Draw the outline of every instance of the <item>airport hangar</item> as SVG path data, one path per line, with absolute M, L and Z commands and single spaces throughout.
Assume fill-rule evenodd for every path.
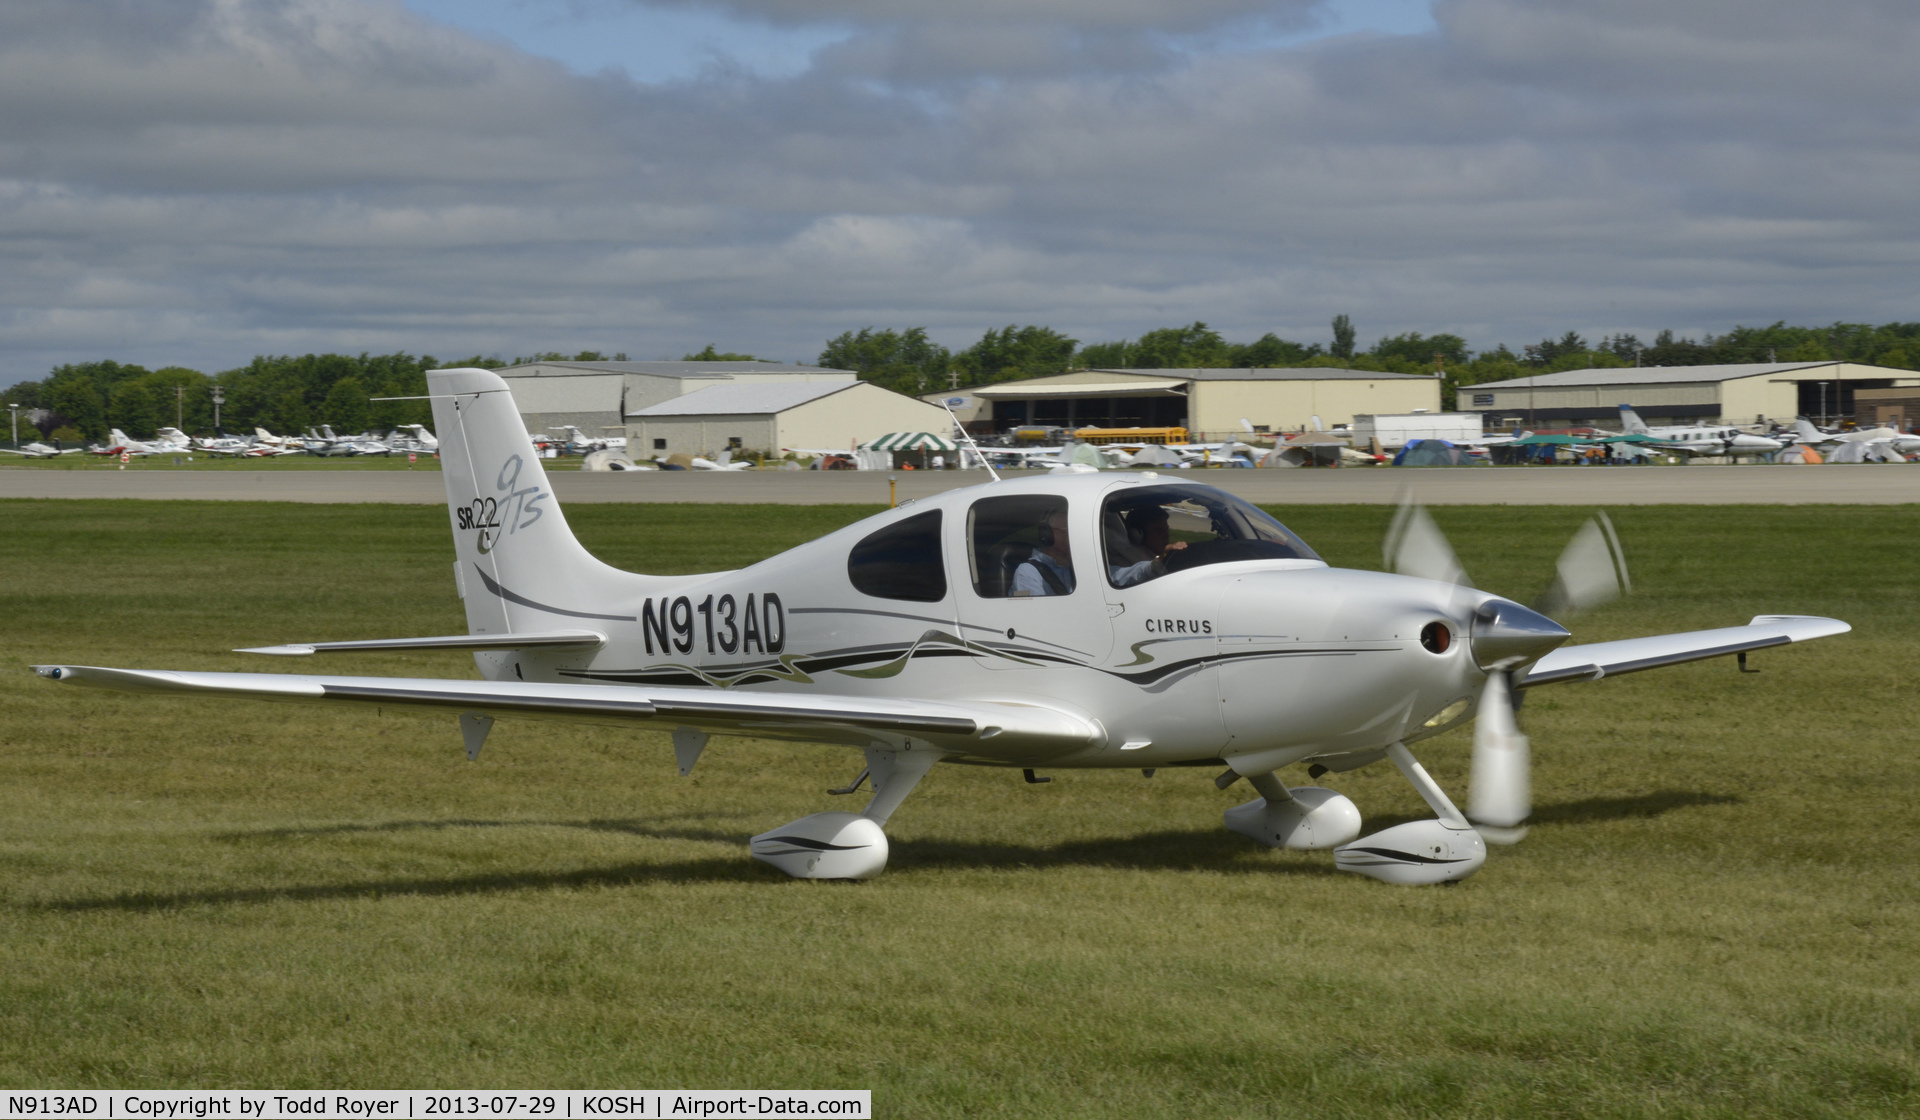
M 723 450 L 764 452 L 777 455 L 787 449 L 850 450 L 857 444 L 894 432 L 928 432 L 945 436 L 953 424 L 945 409 L 862 380 L 828 382 L 716 384 L 644 408 L 626 416 L 629 455 L 713 454 Z
M 535 363 L 494 370 L 510 384 L 517 407 L 530 433 L 551 433 L 564 425 L 573 425 L 592 438 L 627 435 L 628 418 L 651 406 L 716 386 L 747 384 L 791 385 L 850 384 L 858 379 L 854 372 L 820 367 L 753 361 L 734 362 L 632 361 L 564 362 Z
M 1838 361 L 1635 368 L 1583 369 L 1460 387 L 1457 411 L 1481 413 L 1486 430 L 1594 424 L 1610 428 L 1618 424 L 1620 405 L 1628 405 L 1650 425 L 1790 423 L 1798 415 L 1823 423 L 1856 417 L 1856 392 L 1920 385 L 1920 372 Z
M 973 434 L 991 434 L 1022 426 L 1187 428 L 1196 440 L 1242 434 L 1243 417 L 1261 431 L 1309 430 L 1317 417 L 1322 426 L 1350 423 L 1355 415 L 1440 411 L 1440 381 L 1436 377 L 1332 368 L 1245 369 L 1087 369 L 1059 375 L 923 394 L 924 401 L 964 400 L 955 410 Z

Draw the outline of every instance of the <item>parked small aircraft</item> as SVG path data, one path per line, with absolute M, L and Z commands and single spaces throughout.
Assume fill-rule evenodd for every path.
M 79 453 L 85 451 L 85 447 L 76 447 L 62 448 L 57 445 L 57 440 L 54 445 L 38 442 L 31 442 L 18 448 L 0 447 L 0 452 L 30 457 L 52 459 L 61 455 Z
M 88 447 L 90 453 L 103 456 L 116 456 L 124 454 L 137 457 L 186 452 L 191 450 L 190 443 L 183 446 L 166 440 L 140 441 L 130 439 L 119 428 L 112 428 L 105 444 Z
M 1781 450 L 1786 444 L 1778 440 L 1741 431 L 1734 427 L 1678 426 L 1649 427 L 1630 406 L 1623 404 L 1619 406 L 1624 434 L 1640 433 L 1666 442 L 1695 456 L 1733 456 L 1765 454 Z
M 1823 432 L 1804 417 L 1795 419 L 1793 443 L 1797 445 L 1812 445 L 1825 452 L 1846 443 L 1862 444 L 1869 448 L 1890 450 L 1900 456 L 1920 452 L 1920 435 L 1905 433 L 1891 427 L 1879 427 L 1841 432 Z
M 886 821 L 938 761 L 1034 769 L 1213 767 L 1223 790 L 1244 777 L 1259 796 L 1225 813 L 1226 826 L 1266 846 L 1334 850 L 1335 866 L 1395 883 L 1436 883 L 1467 877 L 1485 862 L 1485 840 L 1514 841 L 1530 811 L 1528 742 L 1515 725 L 1512 690 L 1590 680 L 1847 632 L 1843 621 L 1766 614 L 1743 626 L 1570 646 L 1568 632 L 1542 613 L 1468 585 L 1445 539 L 1419 508 L 1403 508 L 1388 542 L 1389 572 L 1334 569 L 1267 513 L 1230 494 L 1182 478 L 1085 470 L 985 483 L 903 505 L 736 572 L 668 577 L 621 572 L 595 559 L 573 537 L 503 379 L 482 369 L 429 372 L 468 634 L 275 646 L 242 652 L 296 656 L 368 650 L 470 649 L 483 681 L 36 666 L 49 681 L 125 691 L 425 708 L 457 716 L 469 757 L 477 757 L 496 718 L 528 717 L 670 730 L 680 773 L 690 774 L 711 733 L 841 744 L 864 752 L 866 768 L 838 794 L 872 781 L 875 794 L 862 812 L 819 812 L 752 837 L 751 855 L 797 878 L 869 878 L 887 865 Z M 1314 776 L 1385 761 L 1395 764 L 1435 814 L 1364 838 L 1355 803 L 1329 788 L 1287 786 L 1276 771 L 1303 762 Z M 1559 612 L 1599 603 L 1622 590 L 1625 570 L 1611 530 L 1595 521 L 1569 545 L 1545 607 Z M 1470 803 L 1464 815 L 1413 757 L 1408 745 L 1477 718 Z

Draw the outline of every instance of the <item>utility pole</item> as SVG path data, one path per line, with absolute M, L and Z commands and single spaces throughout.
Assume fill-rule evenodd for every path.
M 183 429 L 183 407 L 185 386 L 176 386 L 176 429 Z
M 215 427 L 216 435 L 220 430 L 220 408 L 225 400 L 222 386 L 216 385 L 212 391 L 212 399 L 215 409 Z
M 23 406 L 16 403 L 11 403 L 7 406 L 10 411 L 12 427 L 11 433 L 12 443 L 14 448 L 18 449 L 18 435 L 17 426 L 19 409 Z

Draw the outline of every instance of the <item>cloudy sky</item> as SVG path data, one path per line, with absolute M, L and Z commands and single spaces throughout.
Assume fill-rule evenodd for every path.
M 0 7 L 0 385 L 95 357 L 220 370 L 262 353 L 407 350 L 447 357 L 587 348 L 673 358 L 710 342 L 780 360 L 812 360 L 826 338 L 851 327 L 921 325 L 955 348 L 996 324 L 1040 322 L 1093 342 L 1202 318 L 1237 340 L 1267 332 L 1324 342 L 1334 313 L 1352 314 L 1364 342 L 1397 331 L 1456 332 L 1482 348 L 1551 334 L 1723 330 L 1737 323 L 1914 320 L 1920 224 L 1920 20 L 1907 0 L 739 0 L 9 0 Z

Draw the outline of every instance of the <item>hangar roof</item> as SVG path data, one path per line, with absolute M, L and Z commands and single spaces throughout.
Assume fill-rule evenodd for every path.
M 1770 363 L 1591 369 L 1574 370 L 1480 384 L 1473 387 L 1480 391 L 1518 387 L 1561 387 L 1658 384 L 1722 381 L 1846 364 L 1833 360 L 1812 362 Z
M 1389 380 L 1431 380 L 1432 376 L 1340 368 L 1310 367 L 1306 368 L 1216 368 L 1136 370 L 1105 370 L 1099 371 L 1161 377 L 1175 377 L 1192 381 L 1276 381 Z
M 795 384 L 720 384 L 711 386 L 650 406 L 627 415 L 642 418 L 694 415 L 774 414 L 867 383 L 858 381 L 838 381 Z
M 533 363 L 493 371 L 504 377 L 554 377 L 619 374 L 632 374 L 674 378 L 716 378 L 742 373 L 765 374 L 844 373 L 848 372 L 825 367 L 754 361 L 721 362 L 650 361 L 556 362 Z

